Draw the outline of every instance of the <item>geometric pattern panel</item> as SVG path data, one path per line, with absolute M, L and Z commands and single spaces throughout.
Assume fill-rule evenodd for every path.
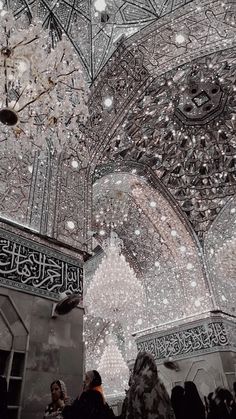
M 200 239 L 202 239 L 209 226 L 226 202 L 228 198 L 236 193 L 236 159 L 235 122 L 236 118 L 235 89 L 234 83 L 236 68 L 236 49 L 231 49 L 196 60 L 190 65 L 185 65 L 174 70 L 157 79 L 146 89 L 145 94 L 136 104 L 118 130 L 103 155 L 103 160 L 122 161 L 135 161 L 150 166 L 172 194 L 191 222 Z
M 3 4 L 5 8 L 7 7 L 13 11 L 16 17 L 22 21 L 26 26 L 36 17 L 42 21 L 45 27 L 49 28 L 52 41 L 54 44 L 64 32 L 74 47 L 85 69 L 89 79 L 93 80 L 111 55 L 116 50 L 117 45 L 123 37 L 128 37 L 137 32 L 143 27 L 165 15 L 169 14 L 193 1 L 191 0 L 134 0 L 130 1 L 122 0 L 106 0 L 106 7 L 104 11 L 97 10 L 92 0 L 77 0 L 73 1 L 61 0 L 4 0 Z
M 208 271 L 212 285 L 216 307 L 224 312 L 230 313 L 235 317 L 236 309 L 236 281 L 235 277 L 236 269 L 236 195 L 233 198 L 229 200 L 216 219 L 212 224 L 206 236 L 204 244 L 204 248 Z
M 0 212 L 1 216 L 11 220 L 13 220 L 21 225 L 27 225 L 27 219 L 29 207 L 30 193 L 30 187 L 31 183 L 34 160 L 33 156 L 29 153 L 22 156 L 15 153 L 7 152 L 1 153 L 0 178 Z

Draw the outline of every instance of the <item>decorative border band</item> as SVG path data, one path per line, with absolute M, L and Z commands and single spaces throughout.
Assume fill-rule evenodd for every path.
M 168 332 L 164 331 L 162 336 L 160 332 L 147 336 L 137 338 L 137 345 L 138 351 L 146 351 L 151 352 L 156 360 L 160 360 L 172 358 L 175 359 L 189 357 L 203 353 L 219 351 L 232 350 L 236 351 L 236 343 L 234 338 L 236 326 L 235 322 L 217 318 L 219 319 L 206 319 L 200 324 L 190 325 L 192 326 L 181 330 L 173 330 Z
M 53 249 L 22 237 L 11 232 L 8 232 L 0 228 L 0 284 L 13 288 L 45 297 L 49 297 L 54 299 L 58 299 L 60 293 L 67 292 L 82 295 L 83 291 L 83 270 L 81 262 Z

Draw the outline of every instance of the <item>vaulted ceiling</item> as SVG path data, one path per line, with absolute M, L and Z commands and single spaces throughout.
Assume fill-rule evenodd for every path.
M 189 315 L 193 306 L 196 313 L 214 305 L 213 298 L 217 299 L 217 305 L 234 311 L 235 302 L 229 304 L 231 288 L 223 286 L 220 259 L 232 277 L 235 268 L 232 259 L 224 256 L 234 248 L 236 233 L 235 215 L 236 171 L 236 35 L 236 2 L 219 0 L 185 1 L 135 1 L 107 0 L 104 13 L 96 10 L 94 2 L 61 0 L 7 0 L 7 5 L 26 27 L 37 15 L 50 30 L 51 40 L 56 41 L 64 31 L 76 50 L 90 82 L 89 118 L 81 128 L 81 137 L 73 144 L 67 144 L 60 154 L 46 152 L 2 153 L 0 165 L 0 216 L 26 226 L 60 242 L 86 251 L 91 250 L 88 246 L 94 233 L 102 240 L 109 235 L 112 225 L 124 242 L 127 256 L 139 275 L 144 278 L 154 296 L 158 294 L 161 304 L 149 314 L 153 319 L 172 297 L 173 305 L 168 314 L 170 321 L 177 315 Z M 182 287 L 188 290 L 183 313 L 180 302 L 174 307 L 179 300 Z M 189 260 L 185 270 L 185 254 Z M 190 307 L 188 295 L 193 295 Z M 213 277 L 209 283 L 209 273 Z
M 127 171 L 132 170 L 134 164 L 143 166 L 145 171 L 158 179 L 163 188 L 182 212 L 193 231 L 202 242 L 211 225 L 227 202 L 236 192 L 235 92 L 236 46 L 236 8 L 234 2 L 217 0 L 191 1 L 113 1 L 107 0 L 104 12 L 96 11 L 95 2 L 84 1 L 54 0 L 9 0 L 4 2 L 26 26 L 37 15 L 50 30 L 52 39 L 57 39 L 64 30 L 78 52 L 78 59 L 82 60 L 90 78 L 94 79 L 90 90 L 89 119 L 81 128 L 83 135 L 80 142 L 65 148 L 60 155 L 36 154 L 11 155 L 6 153 L 2 155 L 0 173 L 1 215 L 76 247 L 86 246 L 89 240 L 88 231 L 92 224 L 92 181 L 109 172 L 108 165 L 125 166 Z M 109 44 L 103 44 L 100 38 L 107 30 L 110 35 Z M 126 36 L 126 40 L 118 44 L 111 41 L 122 33 Z M 80 19 L 88 25 L 80 27 Z M 105 22 L 103 13 L 110 15 Z
M 192 1 L 190 0 L 106 0 L 104 10 L 100 11 L 105 1 L 100 0 L 6 0 L 2 3 L 12 10 L 17 18 L 25 22 L 27 26 L 33 19 L 38 18 L 42 21 L 44 26 L 50 29 L 52 39 L 55 41 L 61 37 L 64 32 L 77 51 L 79 60 L 80 59 L 87 74 L 88 80 L 93 80 L 99 72 L 114 51 L 121 40 L 130 36 L 149 24 L 162 17 L 171 13 L 177 9 Z

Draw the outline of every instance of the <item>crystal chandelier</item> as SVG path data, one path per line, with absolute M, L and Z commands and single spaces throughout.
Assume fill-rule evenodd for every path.
M 120 350 L 112 337 L 110 337 L 108 344 L 105 349 L 101 358 L 99 365 L 98 370 L 101 375 L 104 389 L 106 396 L 111 395 L 125 395 L 125 390 L 128 386 L 129 374 L 129 368 L 124 360 Z
M 106 248 L 106 254 L 98 267 L 85 295 L 85 305 L 91 315 L 111 321 L 118 321 L 124 325 L 127 323 L 127 318 L 137 318 L 138 315 L 142 316 L 145 305 L 145 295 L 142 284 L 138 279 L 134 271 L 121 253 L 121 242 L 115 233 L 112 233 L 110 238 L 103 243 Z
M 87 108 L 86 103 L 87 89 L 83 77 L 82 70 L 77 58 L 70 45 L 63 37 L 54 48 L 49 44 L 49 33 L 43 29 L 40 23 L 33 23 L 26 29 L 22 29 L 11 13 L 0 10 L 0 147 L 9 150 L 22 151 L 36 149 L 60 150 L 64 144 L 77 137 L 79 133 L 79 122 L 85 122 L 87 115 Z

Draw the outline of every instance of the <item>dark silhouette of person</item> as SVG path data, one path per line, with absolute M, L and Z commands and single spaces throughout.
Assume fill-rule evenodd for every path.
M 185 400 L 184 389 L 182 386 L 178 385 L 174 386 L 176 387 L 173 387 L 171 395 L 171 401 L 173 409 L 175 414 L 175 418 L 178 419 L 186 419 L 185 408 Z
M 236 382 L 233 383 L 234 399 L 236 403 Z
M 6 378 L 1 376 L 0 377 L 0 419 L 7 419 L 7 385 Z
M 157 368 L 154 358 L 149 352 L 139 352 L 136 359 L 133 370 L 133 373 L 130 380 L 130 386 L 123 404 L 121 419 L 174 419 L 174 412 L 172 408 L 170 399 L 166 390 L 158 375 Z
M 215 418 L 212 419 L 229 419 L 232 417 L 231 412 L 231 405 L 233 401 L 233 397 L 229 390 L 224 388 L 217 388 L 215 392 L 215 401 L 216 405 Z
M 215 419 L 217 414 L 217 408 L 215 400 L 215 396 L 214 392 L 212 392 L 208 394 L 207 399 L 207 419 Z
M 184 383 L 185 393 L 185 414 L 187 418 L 196 419 L 205 419 L 206 415 L 205 414 L 205 408 L 203 403 L 201 399 L 196 386 L 193 382 L 189 381 L 188 381 Z
M 73 403 L 71 406 L 65 406 L 62 412 L 62 416 L 66 419 L 110 419 L 115 417 L 115 416 L 112 410 L 108 405 L 105 400 L 104 393 L 103 395 L 102 380 L 100 374 L 95 370 L 87 371 L 85 375 L 83 392 Z

